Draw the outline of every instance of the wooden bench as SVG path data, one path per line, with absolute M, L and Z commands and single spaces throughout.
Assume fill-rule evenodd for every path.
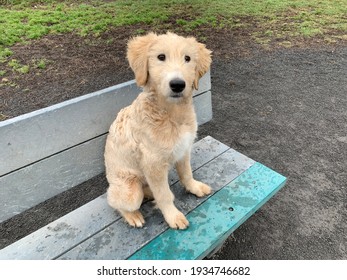
M 142 207 L 146 222 L 145 227 L 140 229 L 130 228 L 114 210 L 107 205 L 105 194 L 99 197 L 12 244 L 0 250 L 0 259 L 192 259 L 203 258 L 218 248 L 231 233 L 267 201 L 285 184 L 286 178 L 210 137 L 206 137 L 195 143 L 192 152 L 192 167 L 196 178 L 210 185 L 214 191 L 210 197 L 198 198 L 185 192 L 179 184 L 177 174 L 173 170 L 169 176 L 171 186 L 176 198 L 176 206 L 187 215 L 191 226 L 185 231 L 170 230 L 159 211 L 153 208 L 152 201 L 145 202 Z M 96 176 L 104 171 L 103 151 L 107 132 L 118 111 L 132 102 L 140 91 L 133 80 L 40 110 L 11 119 L 0 123 L 0 195 L 0 223 L 62 192 Z M 193 94 L 199 124 L 207 123 L 212 117 L 210 73 L 207 73 L 200 81 L 198 91 Z

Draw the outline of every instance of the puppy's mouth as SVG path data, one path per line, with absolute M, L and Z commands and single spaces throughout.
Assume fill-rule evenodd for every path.
M 170 95 L 171 98 L 178 99 L 183 97 L 183 92 L 171 92 Z

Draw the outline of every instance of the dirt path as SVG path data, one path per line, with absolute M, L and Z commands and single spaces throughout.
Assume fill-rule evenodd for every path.
M 213 94 L 214 120 L 200 128 L 200 136 L 210 135 L 254 159 L 278 171 L 288 177 L 288 183 L 281 191 L 233 234 L 220 252 L 214 258 L 223 259 L 347 259 L 347 253 L 347 74 L 347 47 L 334 50 L 282 50 L 269 54 L 259 52 L 248 58 L 236 59 L 229 63 L 218 59 L 214 61 L 212 82 Z

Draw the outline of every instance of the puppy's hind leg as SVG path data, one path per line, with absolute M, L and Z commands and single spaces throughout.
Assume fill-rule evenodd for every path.
M 142 203 L 144 196 L 142 184 L 141 180 L 137 176 L 128 174 L 126 177 L 118 178 L 111 183 L 107 191 L 107 200 L 109 205 L 118 211 L 122 215 L 129 225 L 136 227 L 141 227 L 144 225 L 145 221 L 139 209 Z

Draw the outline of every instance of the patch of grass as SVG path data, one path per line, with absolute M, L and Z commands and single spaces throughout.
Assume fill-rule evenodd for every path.
M 14 59 L 13 59 L 8 62 L 8 66 L 10 66 L 13 70 L 18 72 L 19 73 L 24 74 L 29 73 L 30 67 L 29 65 L 23 65 L 18 62 L 18 60 Z
M 329 37 L 333 32 L 347 32 L 347 0 L 257 0 L 217 0 L 213 1 L 197 0 L 148 0 L 138 1 L 124 0 L 112 1 L 90 0 L 85 1 L 38 0 L 2 0 L 0 7 L 0 62 L 6 61 L 10 55 L 6 54 L 11 46 L 16 43 L 40 38 L 48 34 L 59 34 L 69 32 L 74 32 L 83 36 L 91 34 L 98 36 L 112 26 L 120 26 L 137 24 L 150 25 L 158 29 L 169 29 L 175 24 L 185 31 L 192 31 L 201 26 L 205 26 L 217 28 L 249 28 L 248 22 L 256 22 L 252 36 L 260 42 L 267 42 L 280 37 L 289 39 L 300 36 L 305 37 L 324 36 Z M 142 34 L 145 30 L 139 29 L 137 34 Z
M 86 4 L 74 1 L 29 1 L 9 1 L 15 4 L 0 8 L 0 45 L 10 46 L 15 43 L 31 39 L 36 39 L 50 33 L 55 33 L 76 32 L 83 36 L 91 33 L 98 35 L 106 30 L 111 26 L 129 25 L 139 23 L 149 24 L 157 22 L 161 22 L 168 19 L 169 10 L 166 11 L 160 4 L 158 8 L 154 1 L 116 1 L 112 2 L 94 1 L 86 1 Z M 33 5 L 38 2 L 38 5 Z
M 37 64 L 37 68 L 41 69 L 45 69 L 46 68 L 46 64 L 45 60 L 40 60 Z
M 300 33 L 305 37 L 312 37 L 316 35 L 323 34 L 323 30 L 320 28 L 316 28 L 310 24 L 307 24 L 303 23 L 300 27 Z
M 13 53 L 9 48 L 6 48 L 0 47 L 0 63 L 4 63 Z
M 0 121 L 3 121 L 9 118 L 11 117 L 9 116 L 8 116 L 2 113 L 0 113 Z M 1 83 L 0 85 L 1 87 Z
M 143 29 L 137 29 L 136 32 L 138 35 L 144 34 L 147 32 Z
M 32 63 L 33 61 L 33 65 L 35 68 L 42 69 L 40 70 L 46 69 L 48 61 L 45 59 L 40 59 L 38 60 L 33 60 Z
M 13 82 L 10 80 L 6 78 L 2 78 L 0 81 L 0 88 L 6 86 L 13 87 L 17 87 L 18 85 L 14 82 Z
M 27 1 L 9 0 L 6 5 L 0 8 L 0 46 L 10 46 L 17 42 L 30 39 L 36 39 L 50 33 L 76 32 L 83 36 L 91 33 L 97 35 L 105 31 L 111 26 L 130 25 L 140 23 L 144 24 L 163 25 L 169 18 L 174 18 L 175 22 L 187 30 L 192 30 L 202 25 L 209 25 L 215 27 L 231 27 L 236 23 L 235 19 L 239 19 L 243 17 L 255 17 L 262 25 L 267 26 L 271 23 L 281 29 L 281 23 L 290 22 L 297 33 L 306 36 L 323 33 L 330 28 L 341 29 L 346 27 L 347 0 L 323 0 L 319 1 L 309 0 L 268 0 L 264 1 L 242 0 L 219 0 L 213 1 L 195 0 L 191 1 L 183 0 L 169 0 L 155 1 L 151 0 L 137 1 L 124 0 L 112 1 L 71 1 L 45 0 L 39 1 L 31 0 Z M 303 22 L 308 23 L 303 27 Z
M 29 73 L 30 68 L 29 65 L 24 65 L 21 67 L 17 70 L 19 73 L 25 74 Z
M 37 69 L 42 70 L 46 69 L 47 65 L 49 62 L 49 61 L 43 58 L 41 59 L 35 59 L 30 62 L 29 63 L 28 65 L 20 63 L 17 59 L 12 59 L 7 62 L 7 66 L 11 68 L 13 72 L 16 72 L 22 74 L 26 74 L 30 72 L 30 69 Z M 0 70 L 0 77 L 5 75 L 8 72 L 5 70 Z

